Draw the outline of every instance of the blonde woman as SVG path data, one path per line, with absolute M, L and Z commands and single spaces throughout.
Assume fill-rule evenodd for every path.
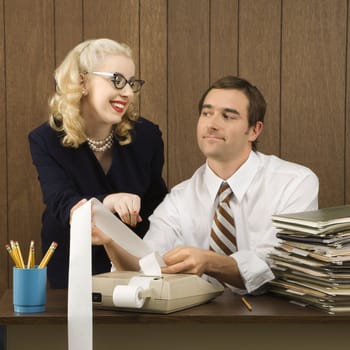
M 68 281 L 69 242 L 69 218 L 72 207 L 82 200 L 96 197 L 141 237 L 145 234 L 149 226 L 148 217 L 162 200 L 168 191 L 162 178 L 163 158 L 163 141 L 158 126 L 139 116 L 135 107 L 136 98 L 145 82 L 135 77 L 135 64 L 129 47 L 109 39 L 97 39 L 83 42 L 71 50 L 55 72 L 56 90 L 50 101 L 50 120 L 39 126 L 29 134 L 30 148 L 33 162 L 37 170 L 44 201 L 46 207 L 42 217 L 42 248 L 45 252 L 53 240 L 58 242 L 58 247 L 48 266 L 48 278 L 53 288 L 66 288 Z M 102 246 L 94 246 L 92 254 L 92 270 L 94 274 L 109 271 L 110 262 Z

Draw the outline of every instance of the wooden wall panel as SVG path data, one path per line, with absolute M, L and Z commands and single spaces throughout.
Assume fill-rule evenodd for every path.
M 345 114 L 345 90 L 346 20 L 347 9 L 345 0 L 331 0 L 325 1 L 311 0 L 306 2 L 302 0 L 284 0 L 283 5 L 282 70 L 282 115 L 281 126 L 282 156 L 287 159 L 304 164 L 312 168 L 320 178 L 320 206 L 328 206 L 342 204 L 344 200 L 344 136 Z
M 4 25 L 4 0 L 0 0 L 0 74 L 0 101 L 3 101 L 0 104 L 0 194 L 0 245 L 2 250 L 2 254 L 0 254 L 0 291 L 8 286 L 8 267 L 9 259 L 3 248 L 8 241 L 7 230 L 8 230 L 7 221 L 7 166 L 6 121 L 6 111 L 5 88 L 6 88 L 5 81 L 5 45 L 4 40 L 5 36 Z
M 192 175 L 194 170 L 204 162 L 196 141 L 197 103 L 209 83 L 226 74 L 237 74 L 250 80 L 262 90 L 268 102 L 266 126 L 259 149 L 264 152 L 277 154 L 288 160 L 304 164 L 314 170 L 320 178 L 320 207 L 350 203 L 350 118 L 348 112 L 350 108 L 349 70 L 350 64 L 349 0 L 114 0 L 91 0 L 0 0 L 0 101 L 0 167 L 0 245 L 12 238 L 20 240 L 24 246 L 33 238 L 39 241 L 41 215 L 43 207 L 37 175 L 31 161 L 27 138 L 29 131 L 48 118 L 47 101 L 54 88 L 53 74 L 55 68 L 71 48 L 81 41 L 89 38 L 108 37 L 129 44 L 133 50 L 138 72 L 147 81 L 142 92 L 140 106 L 143 115 L 160 125 L 165 143 L 168 185 L 172 186 Z M 7 253 L 0 254 L 0 290 L 9 285 L 12 263 L 8 265 Z
M 164 144 L 164 151 L 167 155 L 167 59 L 167 4 L 166 0 L 143 0 L 140 4 L 140 75 L 146 82 L 142 89 L 140 109 L 142 115 L 147 118 L 158 124 L 162 132 Z M 165 161 L 163 175 L 167 182 L 167 164 Z
M 139 61 L 139 0 L 103 0 L 103 6 L 101 6 L 101 2 L 93 0 L 83 0 L 83 34 L 84 40 L 98 38 L 108 38 L 125 43 L 132 48 L 135 61 L 138 65 Z
M 83 4 L 83 0 L 55 0 L 55 69 L 60 64 L 70 50 L 83 40 Z
M 346 128 L 345 149 L 345 175 L 344 184 L 345 188 L 344 193 L 344 197 L 345 203 L 350 203 L 350 57 L 349 53 L 350 43 L 350 15 L 349 10 L 350 0 L 347 1 L 348 8 L 347 15 L 348 13 L 347 22 L 347 39 L 348 37 L 347 46 L 347 56 L 346 77 L 347 77 L 345 89 L 346 93 Z
M 281 57 L 280 53 L 281 33 L 281 0 L 263 0 L 259 1 L 251 0 L 240 1 L 239 14 L 239 75 L 244 78 L 248 79 L 251 83 L 257 86 L 264 96 L 267 103 L 267 109 L 265 119 L 265 127 L 263 133 L 259 139 L 258 149 L 264 153 L 280 155 L 280 77 Z
M 168 0 L 168 107 L 168 143 L 169 185 L 172 186 L 191 176 L 195 170 L 204 160 L 199 151 L 196 140 L 196 127 L 198 116 L 198 101 L 209 84 L 209 1 L 197 0 Z
M 53 65 L 54 50 L 53 39 L 53 1 L 41 0 L 36 0 L 28 2 L 17 0 L 5 0 L 6 36 L 6 90 L 7 112 L 7 139 L 8 171 L 8 239 L 14 239 L 20 241 L 23 251 L 27 252 L 31 238 L 36 241 L 39 252 L 40 242 L 40 216 L 42 205 L 42 199 L 39 193 L 36 173 L 32 165 L 27 138 L 28 132 L 37 125 L 37 120 L 46 113 L 46 102 L 48 94 L 52 87 L 51 69 Z
M 210 70 L 210 81 L 211 83 L 227 75 L 238 75 L 238 36 L 239 32 L 238 27 L 238 0 L 211 0 L 210 3 Z

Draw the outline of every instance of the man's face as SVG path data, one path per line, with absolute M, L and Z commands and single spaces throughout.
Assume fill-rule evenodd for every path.
M 248 127 L 248 109 L 249 101 L 243 92 L 233 89 L 211 89 L 204 100 L 202 109 L 197 126 L 197 139 L 200 149 L 209 161 L 230 162 L 239 161 L 248 157 L 252 147 L 252 143 L 258 136 L 260 132 L 256 132 L 255 127 Z

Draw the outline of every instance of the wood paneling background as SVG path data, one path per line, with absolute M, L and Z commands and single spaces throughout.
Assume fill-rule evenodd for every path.
M 320 177 L 320 207 L 350 203 L 350 172 L 349 63 L 349 0 L 0 0 L 0 247 L 0 290 L 11 284 L 11 263 L 3 246 L 11 239 L 18 239 L 25 248 L 31 239 L 39 240 L 42 200 L 36 173 L 30 158 L 27 136 L 30 130 L 48 118 L 47 102 L 54 89 L 53 71 L 70 49 L 81 41 L 90 38 L 107 37 L 129 44 L 133 49 L 139 76 L 146 81 L 140 100 L 141 114 L 159 124 L 163 133 L 166 159 L 164 175 L 170 187 L 191 175 L 204 160 L 196 145 L 195 129 L 197 118 L 197 103 L 202 93 L 212 81 L 226 74 L 235 74 L 246 78 L 261 89 L 268 103 L 265 127 L 259 147 L 262 152 L 276 154 L 285 159 L 303 164 L 311 168 Z

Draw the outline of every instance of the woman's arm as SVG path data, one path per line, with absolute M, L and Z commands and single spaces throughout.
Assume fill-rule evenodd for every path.
M 139 271 L 139 258 L 131 254 L 120 246 L 100 229 L 94 224 L 92 226 L 92 245 L 103 245 L 106 251 L 108 256 L 113 264 L 117 270 Z

